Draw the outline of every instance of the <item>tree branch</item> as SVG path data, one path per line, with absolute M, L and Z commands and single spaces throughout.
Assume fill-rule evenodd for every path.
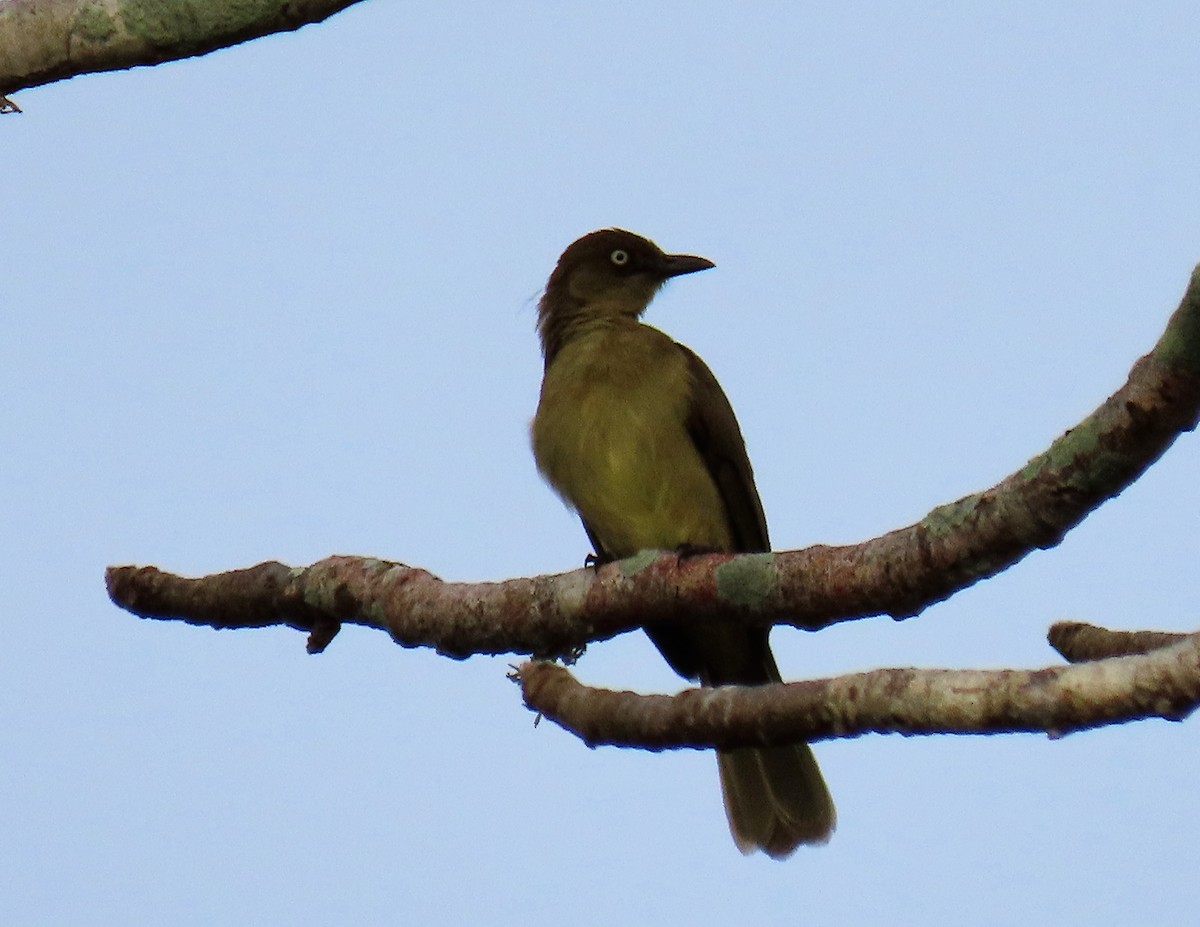
M 1186 635 L 1182 641 L 1144 656 L 1117 657 L 1089 664 L 1029 671 L 1007 670 L 882 669 L 829 679 L 746 687 L 692 688 L 671 697 L 591 688 L 580 684 L 565 668 L 542 662 L 526 662 L 515 673 L 527 705 L 589 744 L 663 749 L 757 746 L 853 737 L 868 733 L 936 734 L 955 733 L 1047 732 L 1053 735 L 1151 717 L 1182 720 L 1200 704 L 1200 635 Z
M 897 618 L 907 617 L 1013 565 L 1033 550 L 1053 548 L 1094 509 L 1132 484 L 1171 444 L 1180 433 L 1194 429 L 1200 414 L 1200 269 L 1196 267 L 1181 302 L 1153 350 L 1134 364 L 1126 384 L 1048 449 L 994 487 L 932 510 L 921 522 L 851 548 L 814 548 L 799 554 L 780 554 L 778 599 L 789 603 L 792 623 L 811 628 L 853 618 L 885 613 Z
M 449 584 L 422 570 L 374 559 L 333 557 L 303 569 L 274 564 L 187 580 L 152 568 L 114 567 L 107 572 L 112 601 L 137 614 L 217 627 L 259 627 L 278 624 L 320 630 L 309 646 L 319 651 L 321 638 L 344 621 L 382 629 L 404 646 L 429 646 L 456 658 L 475 653 L 569 654 L 586 644 L 647 624 L 716 619 L 817 629 L 836 622 L 883 614 L 904 618 L 1012 565 L 1034 549 L 1053 547 L 1093 509 L 1131 484 L 1185 430 L 1194 429 L 1200 410 L 1200 267 L 1156 347 L 1135 364 L 1125 385 L 1047 450 L 994 487 L 937 508 L 918 523 L 861 544 L 764 554 L 688 556 L 649 551 L 599 569 L 495 583 Z
M 1186 633 L 1151 631 L 1114 631 L 1081 622 L 1062 622 L 1054 624 L 1048 633 L 1048 640 L 1052 647 L 1071 663 L 1101 660 L 1115 656 L 1143 654 L 1171 646 L 1190 636 Z
M 323 20 L 358 1 L 356 0 L 110 0 L 13 0 L 0 4 L 0 101 L 6 94 L 82 74 L 124 69 L 196 56 L 274 33 L 293 30 Z
M 429 646 L 444 655 L 462 659 L 473 654 L 526 653 L 560 657 L 597 636 L 596 630 L 560 607 L 566 590 L 584 587 L 590 579 L 586 571 L 556 576 L 511 580 L 503 583 L 449 584 L 421 569 L 371 558 L 334 556 L 302 569 L 274 562 L 198 578 L 184 578 L 149 567 L 109 567 L 105 576 L 111 601 L 141 617 L 174 620 L 220 629 L 286 626 L 315 632 L 309 642 L 309 652 L 320 652 L 343 622 L 387 631 L 403 647 Z M 636 626 L 632 618 L 600 634 L 607 637 Z

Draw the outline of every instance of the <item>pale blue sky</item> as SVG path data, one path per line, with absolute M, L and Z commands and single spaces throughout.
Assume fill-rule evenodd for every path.
M 711 755 L 588 749 L 549 723 L 534 729 L 500 658 L 454 662 L 349 628 L 318 658 L 289 630 L 225 633 L 135 619 L 107 602 L 104 565 L 147 562 L 190 575 L 276 559 L 302 565 L 332 553 L 364 553 L 421 565 L 449 580 L 492 579 L 573 569 L 589 550 L 581 528 L 536 476 L 525 436 L 541 376 L 533 304 L 560 250 L 584 231 L 617 224 L 716 261 L 717 269 L 672 283 L 648 318 L 706 357 L 741 417 L 777 548 L 858 541 L 904 524 L 1017 468 L 1112 392 L 1158 336 L 1200 255 L 1200 14 L 1193 4 L 504 4 L 369 2 L 307 30 L 160 68 L 86 77 L 17 95 L 25 114 L 1 119 L 0 406 L 5 639 L 0 651 L 0 924 L 609 924 L 1182 923 L 1194 917 L 1200 799 L 1194 726 L 1155 722 L 1070 737 L 866 738 L 817 746 L 840 812 L 834 842 L 781 863 L 738 855 L 727 833 Z M 887 665 L 1026 667 L 1055 663 L 1043 632 L 1062 616 L 1127 627 L 1195 628 L 1199 445 L 1187 435 L 1138 483 L 1051 550 L 903 624 L 875 618 L 812 635 L 781 629 L 773 639 L 785 675 L 795 678 Z M 577 669 L 588 682 L 664 692 L 680 685 L 640 634 L 592 647 Z

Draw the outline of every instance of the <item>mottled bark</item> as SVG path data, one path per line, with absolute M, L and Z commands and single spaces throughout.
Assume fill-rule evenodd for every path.
M 1120 657 L 1080 665 L 1034 670 L 881 669 L 829 679 L 751 687 L 693 688 L 670 697 L 583 687 L 566 669 L 549 663 L 527 662 L 516 672 L 528 706 L 589 743 L 660 749 L 757 746 L 858 736 L 867 733 L 911 734 L 1041 732 L 1059 735 L 1083 729 L 1153 717 L 1182 720 L 1200 703 L 1200 635 L 1188 635 L 1180 642 L 1147 655 Z
M 288 31 L 321 21 L 358 0 L 118 0 L 10 0 L 0 4 L 0 111 L 20 111 L 3 95 L 82 74 L 131 68 L 200 55 L 277 32 Z

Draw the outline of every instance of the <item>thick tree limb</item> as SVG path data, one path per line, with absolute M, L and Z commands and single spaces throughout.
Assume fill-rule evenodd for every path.
M 1013 564 L 1034 549 L 1052 547 L 1092 510 L 1127 487 L 1185 430 L 1194 429 L 1200 410 L 1200 267 L 1156 347 L 1134 365 L 1127 383 L 1087 418 L 1032 461 L 994 487 L 937 508 L 918 523 L 861 544 L 765 554 L 688 556 L 649 552 L 598 569 L 496 583 L 447 584 L 425 571 L 374 559 L 332 557 L 302 570 L 275 564 L 187 580 L 149 568 L 121 567 L 108 569 L 109 593 L 115 603 L 145 617 L 176 619 L 216 627 L 258 627 L 277 624 L 319 629 L 311 648 L 344 621 L 386 630 L 404 646 L 430 646 L 452 656 L 509 652 L 556 656 L 650 622 L 733 620 L 817 629 L 839 621 L 884 614 L 903 618 Z
M 0 100 L 8 93 L 83 74 L 131 68 L 200 55 L 276 32 L 290 31 L 323 20 L 358 0 L 113 0 L 10 0 L 0 4 Z
M 1082 665 L 1028 671 L 1002 670 L 882 669 L 829 679 L 749 687 L 694 688 L 669 697 L 585 687 L 562 667 L 542 662 L 527 662 L 515 673 L 527 705 L 593 746 L 604 744 L 656 750 L 769 745 L 859 736 L 866 733 L 938 734 L 953 733 L 1047 732 L 1053 735 L 1151 717 L 1182 720 L 1200 704 L 1200 635 L 1188 635 L 1179 643 L 1143 656 L 1120 657 Z

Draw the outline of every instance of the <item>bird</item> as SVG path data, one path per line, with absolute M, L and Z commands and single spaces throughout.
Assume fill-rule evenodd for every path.
M 539 301 L 537 325 L 544 362 L 539 402 L 529 431 L 539 474 L 580 517 L 599 563 L 628 557 L 644 549 L 734 552 L 770 551 L 766 521 L 742 434 L 730 402 L 710 369 L 694 352 L 640 319 L 666 280 L 715 267 L 712 261 L 695 255 L 666 253 L 648 238 L 616 227 L 588 233 L 568 246 L 557 261 Z M 799 845 L 827 842 L 837 820 L 831 796 L 808 744 L 717 750 L 724 807 L 734 842 L 744 854 L 760 850 L 775 859 L 787 858 Z M 768 641 L 770 629 L 710 621 L 698 626 L 646 627 L 646 633 L 676 674 L 705 686 L 756 685 L 782 681 Z

